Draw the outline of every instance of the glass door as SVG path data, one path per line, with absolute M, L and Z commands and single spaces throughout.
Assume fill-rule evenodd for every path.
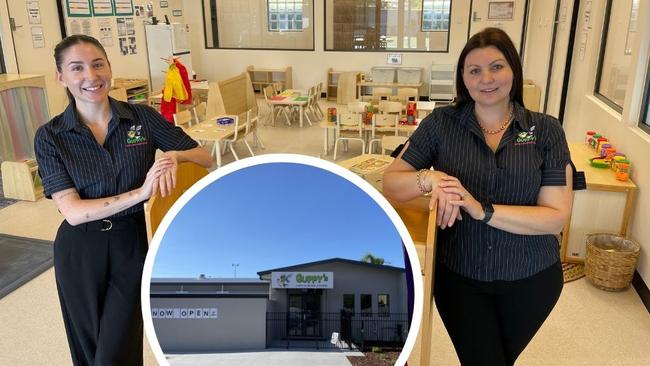
M 295 294 L 288 294 L 288 305 L 289 309 L 287 334 L 291 337 L 320 337 L 321 333 L 320 320 L 320 293 L 312 292 Z

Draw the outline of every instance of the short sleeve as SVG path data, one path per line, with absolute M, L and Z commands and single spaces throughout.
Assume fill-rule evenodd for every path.
M 38 165 L 38 171 L 41 178 L 44 189 L 44 194 L 46 198 L 51 198 L 51 194 L 70 188 L 76 188 L 73 181 L 68 172 L 58 152 L 52 137 L 44 127 L 40 127 L 36 132 L 34 146 L 36 158 Z
M 541 186 L 562 186 L 566 185 L 566 167 L 570 162 L 570 154 L 564 131 L 559 122 L 553 118 L 545 117 L 546 133 L 543 149 L 542 179 Z
M 188 136 L 180 127 L 174 126 L 168 122 L 158 113 L 150 107 L 144 107 L 143 113 L 152 133 L 156 147 L 164 151 L 168 151 L 172 150 L 176 151 L 189 150 L 198 146 L 198 143 Z
M 402 159 L 417 170 L 430 168 L 437 157 L 437 139 L 435 138 L 434 127 L 434 113 L 430 113 L 420 124 L 408 141 L 408 146 L 402 156 Z

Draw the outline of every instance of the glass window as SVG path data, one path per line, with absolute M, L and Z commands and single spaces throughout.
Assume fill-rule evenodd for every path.
M 451 8 L 451 0 L 332 0 L 325 2 L 325 51 L 372 51 L 381 52 L 385 51 L 448 52 L 449 23 Z
M 603 33 L 595 93 L 599 98 L 621 113 L 629 77 L 630 64 L 632 56 L 632 46 L 637 29 L 637 17 L 639 0 L 623 1 L 616 1 L 608 0 Z
M 650 135 L 650 66 L 647 71 L 646 83 L 643 101 L 642 103 L 641 116 L 639 126 Z
M 360 297 L 360 311 L 362 316 L 371 316 L 372 314 L 372 295 L 370 294 L 361 294 Z
M 302 0 L 268 0 L 269 31 L 273 31 L 277 32 L 286 31 L 302 32 Z M 271 20 L 274 20 L 272 16 L 278 16 L 281 21 L 278 25 L 277 23 L 271 26 Z
M 389 316 L 390 312 L 390 308 L 389 295 L 387 294 L 379 294 L 378 297 L 378 312 L 379 316 Z
M 203 13 L 205 25 L 205 48 L 246 49 L 314 50 L 314 35 L 313 20 L 313 0 L 203 0 Z
M 343 308 L 353 314 L 354 314 L 355 310 L 355 295 L 353 294 L 344 294 L 343 297 Z
M 450 0 L 422 0 L 422 31 L 449 31 Z

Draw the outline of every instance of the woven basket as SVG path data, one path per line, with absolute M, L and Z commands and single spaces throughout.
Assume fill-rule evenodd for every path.
M 640 251 L 640 244 L 615 234 L 605 233 L 587 234 L 586 245 L 585 274 L 594 286 L 607 291 L 620 291 L 626 288 L 630 285 L 636 266 Z

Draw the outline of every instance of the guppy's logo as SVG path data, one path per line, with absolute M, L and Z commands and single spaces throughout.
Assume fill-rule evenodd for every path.
M 148 142 L 146 138 L 142 134 L 142 125 L 132 125 L 127 132 L 127 136 L 126 143 L 127 147 L 140 145 Z
M 277 279 L 278 285 L 283 288 L 287 287 L 289 285 L 291 276 L 293 275 L 289 274 L 283 274 L 278 278 Z
M 532 126 L 529 131 L 524 131 L 519 133 L 515 141 L 515 145 L 532 144 L 536 143 L 536 135 L 534 135 L 535 126 Z

